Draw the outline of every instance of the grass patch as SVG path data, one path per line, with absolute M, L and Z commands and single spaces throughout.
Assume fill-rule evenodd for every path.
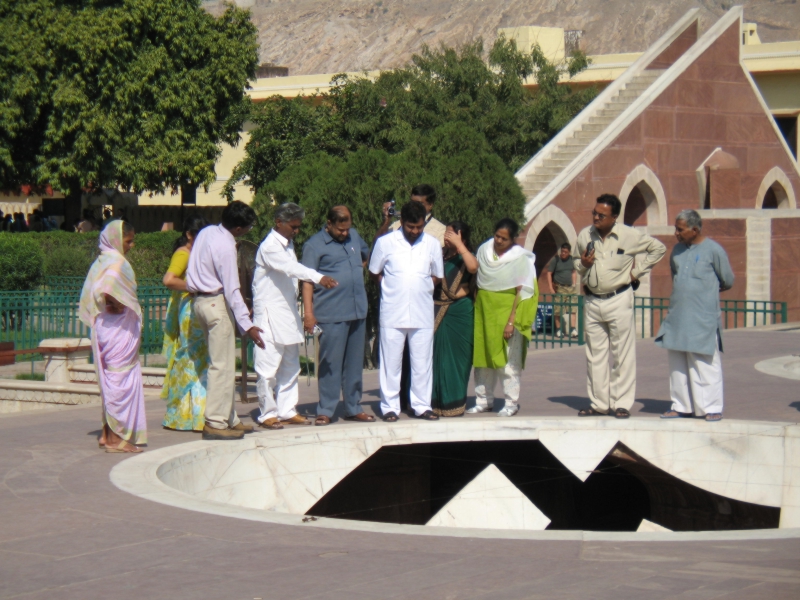
M 45 381 L 45 375 L 41 373 L 18 373 L 14 376 L 16 380 L 34 381 Z

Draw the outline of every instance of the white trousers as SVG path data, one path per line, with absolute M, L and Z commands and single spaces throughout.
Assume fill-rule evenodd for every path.
M 275 342 L 272 337 L 269 323 L 255 315 L 254 324 L 264 330 L 262 336 L 265 346 L 263 350 L 256 345 L 254 349 L 254 367 L 258 376 L 257 389 L 260 411 L 258 422 L 261 423 L 270 418 L 289 419 L 297 414 L 296 408 L 299 398 L 298 379 L 300 372 L 299 352 L 300 344 L 282 345 Z
M 720 352 L 716 349 L 713 355 L 708 355 L 688 352 L 669 350 L 670 386 L 670 396 L 673 403 L 672 410 L 683 413 L 694 413 L 698 416 L 704 416 L 708 414 L 723 413 L 723 381 Z
M 379 348 L 380 354 L 380 364 L 379 377 L 381 397 L 381 410 L 384 415 L 389 412 L 400 413 L 400 394 L 402 363 L 405 342 L 408 338 L 411 373 L 410 406 L 418 416 L 431 409 L 433 349 L 433 329 L 387 328 L 381 327 Z
M 520 376 L 522 368 L 522 356 L 523 344 L 526 340 L 518 330 L 514 329 L 512 336 L 509 340 L 507 354 L 507 363 L 504 367 L 498 368 L 475 367 L 474 372 L 476 405 L 487 409 L 493 407 L 495 385 L 499 379 L 502 383 L 506 406 L 514 405 L 518 403 L 520 392 Z

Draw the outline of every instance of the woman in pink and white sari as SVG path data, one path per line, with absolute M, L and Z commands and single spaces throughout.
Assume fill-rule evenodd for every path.
M 106 225 L 99 238 L 100 255 L 91 267 L 82 291 L 79 317 L 91 330 L 92 349 L 103 405 L 103 430 L 98 443 L 108 452 L 142 452 L 138 445 L 146 444 L 147 439 L 144 397 L 139 352 L 142 325 L 141 310 L 137 297 L 135 276 L 130 264 L 124 256 L 133 246 L 134 230 L 130 224 L 115 219 Z

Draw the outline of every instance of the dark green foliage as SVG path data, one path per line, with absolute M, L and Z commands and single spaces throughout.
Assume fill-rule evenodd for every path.
M 43 252 L 35 240 L 25 234 L 0 233 L 0 290 L 5 291 L 17 290 L 22 291 L 35 288 L 41 282 L 44 257 Z
M 59 277 L 64 276 L 85 277 L 98 252 L 98 232 L 79 234 L 57 231 L 58 232 L 0 234 L 0 290 L 21 290 L 30 289 L 42 282 L 42 277 Z M 139 280 L 149 278 L 162 279 L 169 265 L 173 245 L 180 235 L 178 231 L 135 234 L 134 246 L 126 256 Z M 27 256 L 32 252 L 38 257 L 24 260 L 20 257 Z
M 257 32 L 247 12 L 232 5 L 217 19 L 202 9 L 200 0 L 0 0 L 0 187 L 8 189 L 24 184 L 47 185 L 73 196 L 83 188 L 114 187 L 162 192 L 169 187 L 207 185 L 214 180 L 220 142 L 235 143 L 250 103 L 243 92 L 257 65 Z
M 180 232 L 170 231 L 171 232 L 137 233 L 134 240 L 134 246 L 126 256 L 134 269 L 137 279 L 150 278 L 162 279 L 168 267 L 173 253 L 172 249 L 175 242 L 180 236 Z

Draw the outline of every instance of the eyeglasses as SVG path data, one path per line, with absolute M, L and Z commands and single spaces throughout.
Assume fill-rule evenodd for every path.
M 595 218 L 602 220 L 604 219 L 613 217 L 613 215 L 606 215 L 598 213 L 595 211 L 593 209 L 591 215 Z

